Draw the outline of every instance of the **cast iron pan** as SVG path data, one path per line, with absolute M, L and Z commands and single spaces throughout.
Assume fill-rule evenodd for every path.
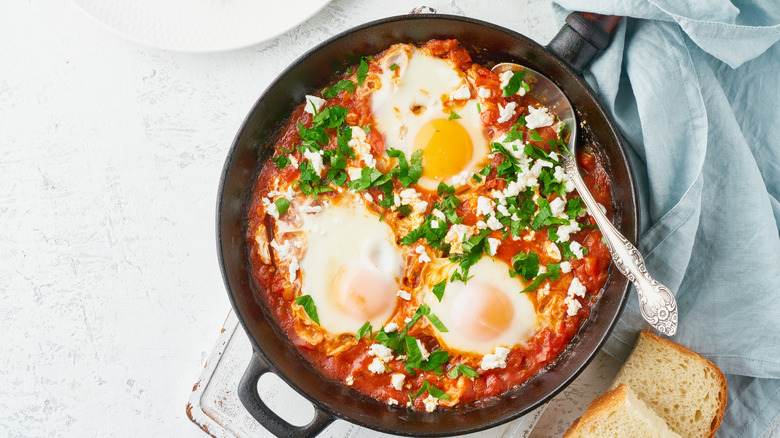
M 251 276 L 246 238 L 246 213 L 256 174 L 272 153 L 279 129 L 304 96 L 326 86 L 335 73 L 357 63 L 361 55 L 374 55 L 397 42 L 418 43 L 434 38 L 457 38 L 477 62 L 489 67 L 498 62 L 509 61 L 526 65 L 549 76 L 566 92 L 585 128 L 579 130 L 586 141 L 592 141 L 612 180 L 614 223 L 625 236 L 636 242 L 638 233 L 637 208 L 633 178 L 623 145 L 614 124 L 579 73 L 609 41 L 609 33 L 620 18 L 574 13 L 567 18 L 567 24 L 546 48 L 516 32 L 488 23 L 468 18 L 443 15 L 410 15 L 387 18 L 357 27 L 329 39 L 299 58 L 272 83 L 250 111 L 231 148 L 223 171 L 219 193 L 217 216 L 218 251 L 224 280 L 233 308 L 251 340 L 254 350 L 253 357 L 239 386 L 239 396 L 249 413 L 269 431 L 280 437 L 308 437 L 316 435 L 337 418 L 386 433 L 421 436 L 439 436 L 468 433 L 490 428 L 523 415 L 553 397 L 581 372 L 604 342 L 624 305 L 628 291 L 628 281 L 612 267 L 601 298 L 563 354 L 550 366 L 525 384 L 491 400 L 471 405 L 425 413 L 389 406 L 323 377 L 309 365 L 288 342 L 266 309 Z M 313 403 L 316 415 L 308 425 L 301 427 L 290 425 L 267 408 L 257 393 L 257 379 L 266 372 L 273 372 Z

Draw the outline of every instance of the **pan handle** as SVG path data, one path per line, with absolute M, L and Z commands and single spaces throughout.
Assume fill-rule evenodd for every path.
M 591 13 L 572 12 L 567 16 L 565 24 L 547 46 L 547 48 L 571 66 L 577 73 L 581 74 L 583 70 L 593 59 L 597 54 L 608 46 L 612 32 L 622 18 L 618 16 L 610 16 Z
M 262 400 L 257 391 L 257 385 L 261 376 L 268 372 L 272 372 L 271 366 L 254 351 L 250 362 L 238 386 L 238 395 L 241 402 L 254 419 L 259 422 L 262 426 L 278 438 L 311 438 L 316 436 L 332 422 L 334 421 L 335 417 L 324 411 L 314 404 L 315 416 L 309 424 L 301 427 L 290 424 L 273 412 Z

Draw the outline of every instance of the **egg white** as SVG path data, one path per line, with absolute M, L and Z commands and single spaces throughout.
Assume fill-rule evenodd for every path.
M 405 264 L 401 251 L 395 243 L 395 238 L 390 228 L 355 198 L 350 197 L 337 204 L 332 205 L 317 214 L 303 214 L 302 232 L 307 235 L 303 255 L 299 262 L 302 282 L 302 295 L 310 295 L 316 307 L 321 327 L 331 334 L 354 333 L 368 320 L 374 327 L 382 327 L 394 313 L 397 292 L 403 275 Z M 356 303 L 346 302 L 339 287 L 338 279 L 358 272 L 369 273 L 372 277 L 385 282 L 394 283 L 393 289 L 387 290 L 383 295 L 375 297 L 381 305 L 381 311 L 372 318 L 363 317 Z
M 463 168 L 461 173 L 444 179 L 450 185 L 462 185 L 477 171 L 477 167 L 490 151 L 489 142 L 480 118 L 477 96 L 462 100 L 455 100 L 451 98 L 452 93 L 467 83 L 465 76 L 448 60 L 428 55 L 419 49 L 403 46 L 392 50 L 379 60 L 382 70 L 377 81 L 380 85 L 371 95 L 371 105 L 375 128 L 383 135 L 385 145 L 403 151 L 408 160 L 415 149 L 415 137 L 425 125 L 436 119 L 447 119 L 453 111 L 461 117 L 455 121 L 467 130 L 473 147 L 472 158 Z M 440 182 L 424 176 L 418 184 L 429 190 L 435 190 Z
M 525 286 L 519 279 L 510 277 L 505 263 L 488 257 L 483 257 L 469 269 L 470 277 L 467 283 L 459 281 L 447 282 L 441 303 L 431 291 L 432 286 L 425 286 L 423 300 L 428 304 L 434 314 L 439 317 L 449 331 L 436 333 L 445 349 L 452 349 L 480 354 L 492 353 L 497 346 L 509 348 L 527 341 L 538 329 L 540 325 L 533 303 L 526 294 L 520 292 Z M 475 335 L 462 327 L 470 323 L 466 319 L 479 317 L 476 313 L 487 286 L 499 294 L 501 306 L 508 306 L 505 310 L 511 312 L 511 320 L 503 331 L 488 339 Z M 441 278 L 448 278 L 456 267 L 449 262 L 441 268 Z

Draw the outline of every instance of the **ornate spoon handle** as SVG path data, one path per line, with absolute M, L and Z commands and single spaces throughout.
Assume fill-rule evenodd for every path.
M 577 168 L 575 159 L 572 155 L 564 154 L 566 172 L 573 181 L 577 190 L 602 233 L 618 270 L 632 282 L 637 290 L 640 304 L 640 311 L 645 320 L 662 333 L 668 336 L 672 336 L 676 333 L 678 321 L 678 313 L 675 298 L 669 289 L 651 277 L 646 268 L 643 258 L 635 246 L 630 243 L 611 223 L 593 197 L 581 177 Z

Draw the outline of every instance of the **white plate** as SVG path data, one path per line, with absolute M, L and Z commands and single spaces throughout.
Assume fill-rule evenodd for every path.
M 309 18 L 326 5 L 331 0 L 132 0 L 128 1 L 102 0 L 71 0 L 79 7 L 103 25 L 129 39 L 142 44 L 163 49 L 186 52 L 214 52 L 246 47 L 277 36 Z

